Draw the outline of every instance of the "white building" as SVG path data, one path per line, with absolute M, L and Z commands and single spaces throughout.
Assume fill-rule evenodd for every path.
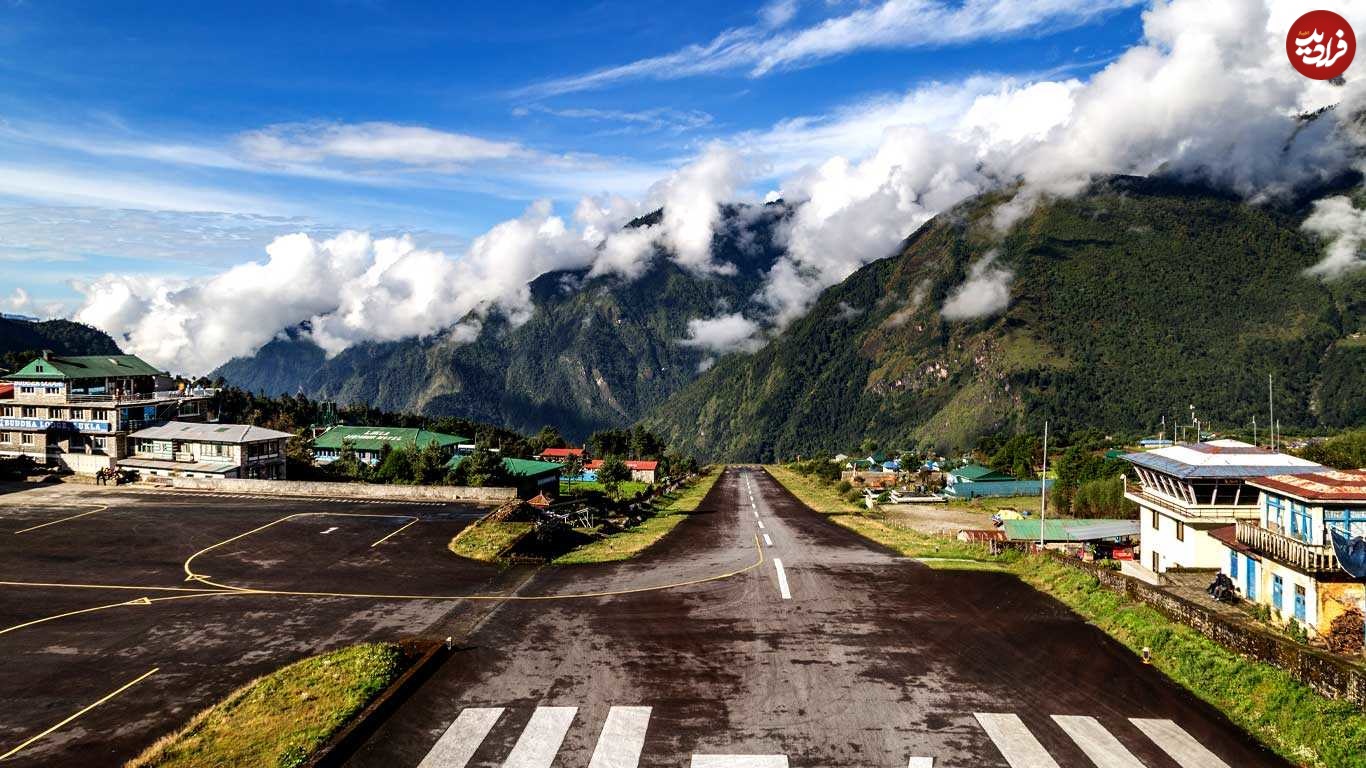
M 1218 537 L 1226 543 L 1221 570 L 1230 576 L 1249 600 L 1268 606 L 1274 617 L 1281 622 L 1297 622 L 1312 636 L 1328 632 L 1333 620 L 1350 609 L 1366 610 L 1366 584 L 1345 572 L 1339 565 L 1329 531 L 1335 528 L 1350 537 L 1366 537 L 1366 470 L 1322 470 L 1313 474 L 1281 475 L 1253 479 L 1247 484 L 1261 492 L 1256 519 L 1236 522 L 1236 528 L 1219 532 Z
M 117 461 L 120 469 L 134 470 L 145 476 L 263 479 L 286 479 L 286 447 L 293 434 L 249 425 L 209 423 L 173 422 L 141 430 L 129 435 L 130 455 Z
M 1217 440 L 1203 443 L 1173 445 L 1122 457 L 1134 465 L 1140 482 L 1126 484 L 1125 496 L 1140 507 L 1141 563 L 1156 574 L 1173 567 L 1219 569 L 1227 560 L 1224 543 L 1210 535 L 1212 530 L 1259 517 L 1259 491 L 1247 485 L 1247 479 L 1269 475 L 1294 475 L 1322 471 L 1322 465 L 1234 440 Z

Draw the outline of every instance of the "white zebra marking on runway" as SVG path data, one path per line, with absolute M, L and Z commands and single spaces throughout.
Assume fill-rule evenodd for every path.
M 484 741 L 490 731 L 504 712 L 503 708 L 471 708 L 464 710 L 446 730 L 419 764 L 418 768 L 464 768 Z

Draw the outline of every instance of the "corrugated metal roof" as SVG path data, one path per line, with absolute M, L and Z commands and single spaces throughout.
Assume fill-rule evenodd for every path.
M 100 378 L 134 376 L 163 375 L 167 374 L 133 355 L 77 356 L 53 356 L 48 359 L 37 358 L 17 372 L 4 378 L 11 380 L 38 380 Z
M 1249 484 L 1256 487 L 1297 497 L 1307 501 L 1366 501 L 1366 470 L 1326 470 L 1318 472 L 1300 475 L 1277 475 L 1250 480 Z
M 976 481 L 989 481 L 996 480 L 1007 481 L 1016 479 L 1009 475 L 978 464 L 969 464 L 953 470 L 949 473 L 961 479 Z
M 555 462 L 548 462 L 515 458 L 504 458 L 502 461 L 504 469 L 512 476 L 535 477 L 554 472 L 559 472 L 563 465 Z M 446 466 L 452 470 L 459 466 L 467 457 L 463 455 L 452 456 Z
M 455 446 L 469 439 L 464 436 L 456 436 L 415 428 L 348 426 L 334 426 L 315 439 L 314 446 L 320 448 L 340 450 L 345 442 L 351 444 L 353 448 L 358 450 L 377 451 L 386 444 L 394 448 L 421 448 L 433 443 L 443 447 Z
M 1076 542 L 1108 539 L 1138 535 L 1140 531 L 1139 520 L 1083 519 L 1049 519 L 1044 522 L 1045 541 L 1069 541 Z M 1005 520 L 1004 525 L 1007 539 L 1018 541 L 1037 541 L 1040 536 L 1040 522 L 1036 520 Z
M 172 460 L 144 458 L 138 457 L 129 457 L 117 461 L 118 466 L 136 469 L 156 469 L 221 474 L 238 469 L 238 464 L 228 463 L 199 461 L 195 462 L 180 462 Z
M 198 423 L 172 421 L 160 426 L 151 427 L 133 433 L 129 436 L 134 438 L 239 444 L 294 437 L 294 434 L 251 425 L 236 424 Z
M 1302 474 L 1323 470 L 1322 466 L 1310 461 L 1233 440 L 1219 440 L 1205 443 L 1174 445 L 1143 452 L 1125 454 L 1122 458 L 1138 466 L 1185 479 L 1247 478 L 1280 474 Z

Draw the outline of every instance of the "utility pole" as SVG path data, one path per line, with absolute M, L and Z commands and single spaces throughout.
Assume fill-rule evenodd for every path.
M 1252 418 L 1252 422 L 1254 442 L 1253 445 L 1256 446 L 1258 445 L 1257 436 L 1257 423 L 1255 415 Z
M 1045 546 L 1045 527 L 1046 505 L 1046 479 L 1048 459 L 1048 431 L 1049 427 L 1047 419 L 1045 425 L 1043 444 L 1043 473 L 1040 480 L 1041 486 L 1040 542 L 1040 549 L 1043 550 Z
M 1276 423 L 1274 413 L 1274 394 L 1272 374 L 1268 372 L 1268 394 L 1270 414 L 1271 441 L 1271 449 L 1274 453 L 1276 449 Z

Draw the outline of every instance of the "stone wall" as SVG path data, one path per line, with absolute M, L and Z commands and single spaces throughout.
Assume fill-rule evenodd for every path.
M 377 485 L 357 483 L 314 482 L 306 481 L 176 477 L 169 479 L 171 487 L 178 489 L 285 496 L 347 498 L 379 500 L 440 501 L 461 501 L 496 504 L 518 498 L 517 488 L 471 487 L 455 486 Z
M 1105 587 L 1152 606 L 1168 618 L 1191 627 L 1202 634 L 1241 655 L 1276 666 L 1322 695 L 1330 698 L 1347 700 L 1366 710 L 1366 666 L 1302 644 L 1252 625 L 1230 620 L 1203 606 L 1128 576 L 1071 558 L 1056 557 L 1060 563 L 1089 572 Z

